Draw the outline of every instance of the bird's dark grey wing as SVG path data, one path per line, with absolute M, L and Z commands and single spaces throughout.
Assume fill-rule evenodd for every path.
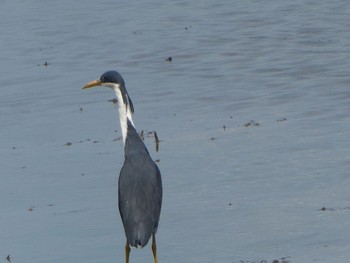
M 126 159 L 120 174 L 118 186 L 118 199 L 119 209 L 122 219 L 128 243 L 133 246 L 145 246 L 151 237 L 151 234 L 156 232 L 159 220 L 162 200 L 162 185 L 160 172 L 157 166 L 149 156 L 148 154 L 144 154 L 138 158 Z

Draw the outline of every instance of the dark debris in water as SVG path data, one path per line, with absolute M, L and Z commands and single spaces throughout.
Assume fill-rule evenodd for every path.
M 157 135 L 156 131 L 154 131 L 154 135 L 156 147 L 156 152 L 160 151 L 159 150 L 159 142 L 160 142 Z
M 318 211 L 331 211 L 329 212 L 341 211 L 350 210 L 350 207 L 338 208 L 339 209 L 335 208 L 331 208 L 323 207 L 317 210 Z
M 34 212 L 35 208 L 35 206 L 32 206 L 28 208 L 27 211 L 31 212 L 30 213 Z M 46 205 L 49 207 L 53 207 L 54 205 L 55 204 L 50 203 Z
M 45 66 L 47 69 L 48 65 L 51 65 L 46 61 L 42 64 L 37 64 L 37 66 Z
M 290 257 L 283 257 L 279 259 L 275 259 L 271 261 L 267 260 L 252 260 L 254 261 L 246 260 L 240 260 L 239 263 L 290 263 L 292 262 L 287 259 L 288 258 Z
M 156 146 L 156 150 L 158 153 L 160 146 L 160 142 L 162 142 L 162 140 L 160 140 L 156 131 L 146 131 L 142 130 L 139 134 L 143 141 L 144 140 L 147 138 L 154 138 L 155 148 Z M 103 143 L 108 143 L 108 141 L 104 139 L 98 140 L 93 140 L 88 138 L 88 139 L 73 142 L 71 141 L 67 142 L 62 146 L 68 147 L 72 146 L 74 144 L 81 144 L 85 142 L 89 142 L 94 144 Z M 122 140 L 122 136 L 118 136 L 117 138 L 111 140 L 114 141 L 112 142 Z M 102 154 L 106 154 L 104 153 L 99 153 Z M 117 130 L 114 131 L 117 132 Z
M 334 211 L 334 208 L 329 208 L 323 207 L 320 209 L 317 210 L 319 211 Z
M 165 61 L 170 62 L 172 62 L 173 58 L 172 60 L 172 57 L 169 57 L 165 59 Z
M 283 122 L 287 120 L 287 118 L 283 118 L 285 117 L 277 119 L 277 122 Z
M 141 130 L 141 133 L 140 131 L 139 135 L 144 142 L 145 138 L 154 138 L 154 139 L 156 150 L 157 153 L 159 150 L 159 148 L 161 140 L 159 140 L 158 135 L 156 131 L 147 131 Z
M 260 126 L 260 123 L 257 122 L 253 120 L 252 120 L 247 123 L 243 125 L 246 127 L 256 127 Z
M 7 262 L 11 263 L 11 258 L 9 254 L 6 258 Z

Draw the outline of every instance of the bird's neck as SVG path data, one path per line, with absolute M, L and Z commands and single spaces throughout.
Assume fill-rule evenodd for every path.
M 134 124 L 132 118 L 132 113 L 129 105 L 124 103 L 121 92 L 120 92 L 118 88 L 115 92 L 118 100 L 119 110 L 119 116 L 122 134 L 124 146 L 125 144 L 127 134 L 128 126 L 128 119 L 133 126 L 134 126 Z

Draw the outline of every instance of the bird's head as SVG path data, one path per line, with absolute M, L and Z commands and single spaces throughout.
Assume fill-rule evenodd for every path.
M 120 73 L 116 71 L 107 71 L 101 75 L 100 79 L 94 80 L 86 84 L 82 89 L 86 89 L 99 86 L 103 86 L 108 87 L 114 90 L 118 98 L 122 97 L 123 102 L 119 101 L 119 103 L 125 104 L 125 105 L 130 107 L 131 113 L 135 112 L 134 111 L 133 104 L 128 94 L 126 89 L 124 80 Z M 118 96 L 119 94 L 122 96 Z

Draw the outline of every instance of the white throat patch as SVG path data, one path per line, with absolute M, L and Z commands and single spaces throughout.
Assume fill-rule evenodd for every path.
M 127 132 L 127 120 L 128 120 L 132 123 L 133 127 L 134 125 L 132 118 L 132 114 L 131 111 L 130 106 L 125 104 L 121 93 L 119 87 L 120 86 L 116 87 L 113 87 L 114 90 L 117 97 L 119 108 L 119 115 L 121 128 L 123 140 L 124 145 L 125 143 Z

